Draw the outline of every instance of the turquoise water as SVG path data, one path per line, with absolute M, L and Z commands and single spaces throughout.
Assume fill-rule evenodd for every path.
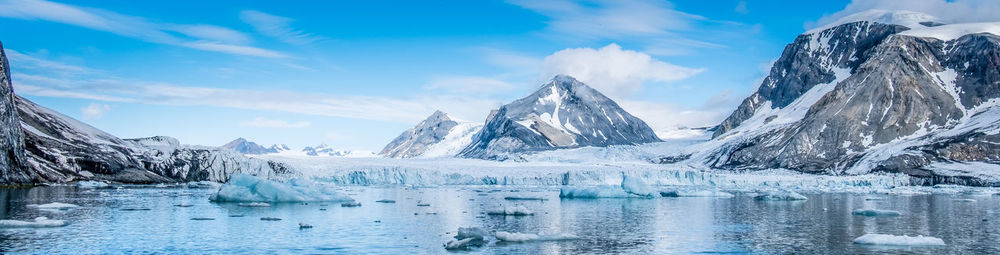
M 902 195 L 881 195 L 836 193 L 806 194 L 809 200 L 794 202 L 762 202 L 740 192 L 733 198 L 694 197 L 643 199 L 558 199 L 558 187 L 449 187 L 427 188 L 377 187 L 347 187 L 342 190 L 362 203 L 362 207 L 343 207 L 338 203 L 297 203 L 275 204 L 270 207 L 246 207 L 208 202 L 208 196 L 215 190 L 204 188 L 132 186 L 120 188 L 94 189 L 71 187 L 41 187 L 0 191 L 0 215 L 4 219 L 29 219 L 40 216 L 69 221 L 66 227 L 0 229 L 0 251 L 7 253 L 63 254 L 72 253 L 167 253 L 223 254 L 244 253 L 329 254 L 436 254 L 440 253 L 485 254 L 678 253 L 844 254 L 849 253 L 962 254 L 1000 254 L 1000 196 L 968 194 Z M 563 233 L 577 235 L 579 239 L 563 241 L 516 243 L 490 242 L 484 246 L 465 251 L 449 252 L 442 247 L 459 228 L 475 226 L 491 231 Z M 866 233 L 927 235 L 944 239 L 946 247 L 895 247 L 854 245 L 851 240 Z M 522 205 L 536 213 L 532 216 L 492 216 L 485 213 L 502 205 Z M 904 215 L 897 217 L 868 217 L 852 215 L 850 210 L 863 208 L 898 210 Z M 58 212 L 38 211 L 25 205 L 51 202 L 73 203 L 82 207 Z M 503 197 L 511 196 L 544 197 L 546 201 L 509 201 Z M 281 221 L 262 221 L 261 217 L 276 217 Z M 375 203 L 382 199 L 392 199 L 397 203 Z M 299 223 L 310 224 L 312 228 L 300 229 Z M 431 205 L 417 207 L 418 202 Z M 188 203 L 190 207 L 174 206 Z

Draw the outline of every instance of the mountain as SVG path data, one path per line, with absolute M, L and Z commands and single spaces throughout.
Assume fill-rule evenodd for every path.
M 0 42 L 0 183 L 27 183 L 32 182 L 34 178 L 26 166 L 27 160 L 24 148 L 24 141 L 22 135 L 22 131 L 19 124 L 19 118 L 15 103 L 15 98 L 10 77 L 10 72 L 6 55 L 3 51 L 3 46 Z
M 404 132 L 385 146 L 379 154 L 386 157 L 399 158 L 430 157 L 437 157 L 454 156 L 470 143 L 473 136 L 481 129 L 482 124 L 475 123 L 459 122 L 450 118 L 445 112 L 436 111 L 426 119 Z
M 348 157 L 352 158 L 365 157 L 374 157 L 377 155 L 371 151 L 351 150 L 338 150 L 331 147 L 324 143 L 321 143 L 320 145 L 313 147 L 306 146 L 302 151 L 308 156 L 319 156 L 342 157 Z
M 485 125 L 473 140 L 471 144 L 459 153 L 464 157 L 502 160 L 510 158 L 511 154 L 520 152 L 591 146 L 601 147 L 611 145 L 632 145 L 660 141 L 646 123 L 622 109 L 619 105 L 599 92 L 569 76 L 557 75 L 552 80 L 530 95 L 499 108 L 488 117 Z
M 277 145 L 267 148 L 245 139 L 241 137 L 234 140 L 220 147 L 223 148 L 229 149 L 245 154 L 258 154 L 279 153 L 279 146 Z M 285 148 L 287 151 L 287 146 Z
M 210 147 L 181 145 L 176 139 L 162 136 L 136 139 L 121 139 L 64 115 L 13 94 L 6 57 L 0 51 L 0 68 L 3 74 L 0 78 L 2 103 L 0 101 L 0 147 L 6 156 L 0 157 L 0 182 L 5 184 L 26 183 L 55 183 L 82 180 L 99 180 L 129 183 L 152 183 L 194 181 L 226 181 L 232 173 L 242 173 L 269 177 L 293 174 L 292 170 L 282 163 L 248 158 L 234 151 Z
M 849 16 L 833 24 L 802 34 L 787 46 L 756 92 L 747 98 L 715 131 L 714 138 L 694 160 L 702 160 L 714 168 L 735 169 L 762 169 L 783 168 L 812 173 L 845 174 L 862 174 L 874 171 L 901 173 L 928 178 L 936 182 L 972 183 L 979 181 L 977 171 L 1000 171 L 1000 112 L 1000 36 L 1000 23 L 944 24 L 930 15 L 910 12 L 892 12 L 873 10 Z M 962 167 L 969 162 L 988 163 L 975 167 Z

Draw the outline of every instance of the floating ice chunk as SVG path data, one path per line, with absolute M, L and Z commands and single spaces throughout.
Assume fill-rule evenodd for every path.
M 341 203 L 341 207 L 360 207 L 361 205 L 361 203 L 359 202 L 354 201 L 350 202 L 347 202 Z
M 308 224 L 302 223 L 300 221 L 299 225 L 299 229 L 306 229 L 313 228 L 313 226 Z
M 245 207 L 270 207 L 271 205 L 271 204 L 263 202 L 252 202 L 248 203 L 239 203 L 238 206 Z
M 497 231 L 494 236 L 499 240 L 503 242 L 519 242 L 542 241 L 553 241 L 568 240 L 577 239 L 580 237 L 570 234 L 564 234 L 560 233 L 554 234 L 541 234 L 521 233 L 513 232 Z
M 773 190 L 769 191 L 765 191 L 758 195 L 754 197 L 755 200 L 764 201 L 788 201 L 803 200 L 807 200 L 808 198 L 796 192 L 788 190 Z
M 466 238 L 464 239 L 460 239 L 452 240 L 448 241 L 445 245 L 445 249 L 448 250 L 459 250 L 472 248 L 474 240 L 473 238 Z
M 36 228 L 59 227 L 66 226 L 67 222 L 60 220 L 53 220 L 46 217 L 37 217 L 32 221 L 10 220 L 0 220 L 0 228 Z
M 734 197 L 734 195 L 730 193 L 716 190 L 670 190 L 660 191 L 659 194 L 663 197 L 720 197 L 725 198 Z
M 973 199 L 956 199 L 953 201 L 960 202 L 977 202 L 977 200 Z
M 108 183 L 99 181 L 81 181 L 76 184 L 78 187 L 91 188 L 100 188 L 107 187 L 111 186 Z
M 505 207 L 500 210 L 492 211 L 488 212 L 489 215 L 495 215 L 516 216 L 527 216 L 535 214 L 524 206 L 514 206 L 512 207 Z
M 209 200 L 217 202 L 297 202 L 320 201 L 354 201 L 350 197 L 338 192 L 331 187 L 300 179 L 295 179 L 285 183 L 268 180 L 252 176 L 239 174 L 231 176 L 230 180 L 221 187 Z
M 187 187 L 192 188 L 216 188 L 221 186 L 222 184 L 217 182 L 207 181 L 199 181 L 195 182 L 189 182 L 187 183 Z
M 901 214 L 900 212 L 891 210 L 868 209 L 867 209 L 857 209 L 852 211 L 852 214 L 857 215 L 872 217 L 887 217 L 900 216 Z
M 485 242 L 485 237 L 490 234 L 483 229 L 476 227 L 464 228 L 460 227 L 457 232 L 455 239 L 450 241 L 445 244 L 445 250 L 453 250 L 466 249 L 476 246 L 474 247 L 482 246 Z
M 74 208 L 78 208 L 80 206 L 73 204 L 64 203 L 56 202 L 52 202 L 54 203 L 42 204 L 30 204 L 25 207 L 42 210 L 66 210 Z
M 455 238 L 461 240 L 461 239 L 472 238 L 478 240 L 484 240 L 489 234 L 488 232 L 480 228 L 476 227 L 472 227 L 466 228 L 460 227 L 457 232 Z
M 618 186 L 599 186 L 595 187 L 562 187 L 560 190 L 560 198 L 623 198 L 632 197 L 632 195 L 624 191 L 625 190 Z
M 194 206 L 189 203 L 185 202 L 182 202 L 174 206 L 179 207 L 190 207 Z
M 939 238 L 918 235 L 913 237 L 904 235 L 900 236 L 883 234 L 866 234 L 853 240 L 853 244 L 870 245 L 906 246 L 941 246 L 945 245 L 944 241 Z
M 538 197 L 530 197 L 512 196 L 508 196 L 503 198 L 506 200 L 517 201 L 544 201 L 549 199 Z
M 261 217 L 260 220 L 263 221 L 279 221 L 283 220 L 281 218 L 271 217 Z
M 652 189 L 645 181 L 640 178 L 623 175 L 623 179 L 621 185 L 622 188 L 625 192 L 639 196 L 646 197 L 653 197 L 657 192 Z
M 394 200 L 382 199 L 384 200 L 377 200 L 376 203 L 396 203 L 396 201 Z
M 205 217 L 192 217 L 194 218 L 190 218 L 190 220 L 199 221 L 208 221 L 215 220 L 215 218 Z

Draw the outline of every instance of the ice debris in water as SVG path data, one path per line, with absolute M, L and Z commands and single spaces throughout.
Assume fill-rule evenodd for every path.
M 362 203 L 353 201 L 351 202 L 345 202 L 341 204 L 341 207 L 360 207 Z
M 716 190 L 693 190 L 676 189 L 672 190 L 668 190 L 660 191 L 659 194 L 663 197 L 720 197 L 725 198 L 734 197 L 734 195 L 730 193 Z
M 976 200 L 974 199 L 956 199 L 953 201 L 960 202 L 976 202 Z
M 36 209 L 45 210 L 66 210 L 74 208 L 78 208 L 80 206 L 73 204 L 64 203 L 56 202 L 52 202 L 54 203 L 42 204 L 30 204 L 25 207 Z
M 516 216 L 524 216 L 533 215 L 535 214 L 524 206 L 514 206 L 512 207 L 505 207 L 499 210 L 491 211 L 487 213 L 490 215 L 495 215 Z
M 634 177 L 627 175 L 623 175 L 623 179 L 621 185 L 622 189 L 626 192 L 632 194 L 643 197 L 652 197 L 658 193 L 651 188 L 645 181 L 640 178 Z
M 775 190 L 765 191 L 758 195 L 754 197 L 755 200 L 764 201 L 788 201 L 803 200 L 807 200 L 808 198 L 796 192 L 782 189 L 783 190 Z
M 445 244 L 445 249 L 450 250 L 468 249 L 468 248 L 481 246 L 481 245 L 485 244 L 485 237 L 490 234 L 483 229 L 476 227 L 464 228 L 460 227 L 456 236 L 454 240 L 451 240 Z
M 546 198 L 538 197 L 531 197 L 513 196 L 508 196 L 504 197 L 505 200 L 518 201 L 544 201 L 548 200 Z
M 941 246 L 946 245 L 942 239 L 933 237 L 920 235 L 916 236 L 908 236 L 904 235 L 900 236 L 884 234 L 866 234 L 853 240 L 853 244 L 870 245 L 904 246 Z
M 464 238 L 466 239 L 461 239 L 451 240 L 446 243 L 444 247 L 447 250 L 458 250 L 467 249 L 471 248 L 474 240 L 473 238 Z
M 252 202 L 248 203 L 239 203 L 238 206 L 245 207 L 270 207 L 271 205 L 271 204 L 263 202 Z
M 354 201 L 350 197 L 338 192 L 332 187 L 315 183 L 304 179 L 294 179 L 284 183 L 247 175 L 238 174 L 231 176 L 230 180 L 220 187 L 221 188 L 209 199 L 216 202 L 298 202 L 321 201 Z
M 302 229 L 306 229 L 313 228 L 313 226 L 308 224 L 302 223 L 300 221 L 299 226 L 299 228 Z
M 46 217 L 37 217 L 32 221 L 10 220 L 0 220 L 0 228 L 38 228 L 55 227 L 59 227 L 66 226 L 67 222 L 60 220 L 53 220 Z
M 107 187 L 111 186 L 107 183 L 98 181 L 81 181 L 76 184 L 78 187 L 93 188 L 100 188 Z
M 394 203 L 397 201 L 393 200 L 384 199 L 382 200 L 377 200 L 376 203 Z
M 506 242 L 518 242 L 541 241 L 553 241 L 568 240 L 576 239 L 580 238 L 571 234 L 555 233 L 557 234 L 542 234 L 520 233 L 514 232 L 496 231 L 495 236 L 499 241 Z
M 872 217 L 879 217 L 877 216 L 885 217 L 900 216 L 901 214 L 900 212 L 892 210 L 867 209 L 857 209 L 852 211 L 852 214 L 857 215 Z

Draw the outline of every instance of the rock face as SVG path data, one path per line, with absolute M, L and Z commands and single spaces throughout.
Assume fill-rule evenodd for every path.
M 719 126 L 712 142 L 715 146 L 703 160 L 713 167 L 731 169 L 757 169 L 784 168 L 813 173 L 858 174 L 874 171 L 902 172 L 918 176 L 937 176 L 932 166 L 935 162 L 972 161 L 999 163 L 1000 148 L 992 143 L 1000 140 L 1000 113 L 996 101 L 1000 93 L 1000 38 L 994 33 L 968 33 L 992 29 L 978 24 L 962 24 L 942 25 L 931 20 L 908 20 L 911 27 L 867 21 L 850 22 L 799 36 L 784 52 L 756 92 L 744 101 L 736 111 Z M 913 15 L 909 18 L 925 18 L 931 16 Z
M 34 103 L 26 99 L 16 96 L 16 103 L 25 137 L 29 166 L 46 182 L 63 182 L 89 179 L 136 183 L 147 183 L 193 181 L 226 181 L 231 173 L 242 173 L 270 177 L 291 174 L 291 169 L 282 164 L 259 159 L 248 158 L 232 150 L 210 147 L 181 145 L 175 138 L 161 136 L 135 139 L 121 139 Z
M 241 137 L 234 140 L 222 146 L 221 147 L 245 154 L 259 154 L 278 153 L 281 148 L 277 145 L 267 148 L 245 139 Z
M 22 131 L 20 127 L 18 114 L 15 104 L 15 98 L 10 77 L 9 65 L 1 42 L 0 44 L 0 183 L 29 183 L 34 181 L 34 177 L 26 166 L 27 160 L 24 150 L 24 141 L 22 137 Z
M 631 145 L 660 141 L 652 130 L 641 120 L 628 113 L 606 96 L 569 76 L 558 75 L 533 94 L 501 107 L 488 118 L 485 125 L 469 146 L 459 154 L 464 157 L 504 160 L 509 158 L 512 153 L 588 146 Z
M 399 158 L 434 157 L 453 156 L 470 143 L 472 138 L 481 128 L 482 124 L 460 122 L 452 119 L 445 112 L 437 111 L 426 119 L 404 132 L 385 146 L 379 154 L 386 157 Z

